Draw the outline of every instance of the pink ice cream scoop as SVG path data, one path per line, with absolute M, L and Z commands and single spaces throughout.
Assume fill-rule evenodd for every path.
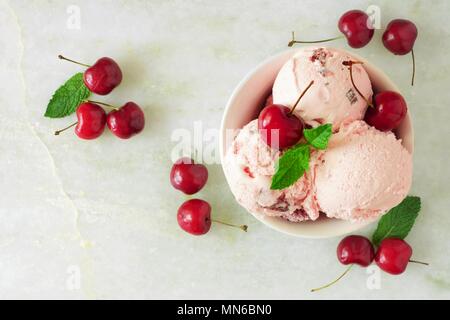
M 301 49 L 281 68 L 273 86 L 273 103 L 285 105 L 289 107 L 293 106 L 301 93 L 313 79 L 314 84 L 303 97 L 295 112 L 299 116 L 309 125 L 314 127 L 326 123 L 332 123 L 335 131 L 343 124 L 362 119 L 367 108 L 367 103 L 357 92 L 352 84 L 348 68 L 341 63 L 345 61 L 356 60 L 348 52 L 331 48 L 316 47 Z M 354 81 L 365 98 L 370 99 L 373 93 L 369 76 L 362 65 L 357 64 L 352 67 Z
M 236 137 L 226 155 L 223 165 L 232 192 L 238 202 L 249 211 L 255 214 L 280 217 L 296 222 L 307 220 L 316 220 L 319 216 L 319 210 L 310 192 L 311 184 L 313 177 L 311 173 L 306 174 L 292 186 L 283 190 L 270 190 L 271 181 L 275 171 L 274 164 L 280 155 L 279 151 L 275 151 L 269 147 L 261 140 L 257 125 L 257 120 L 253 120 L 242 129 Z M 313 173 L 316 164 L 311 161 L 310 166 Z
M 321 163 L 316 168 L 313 194 L 319 205 L 321 211 L 325 212 L 328 217 L 354 221 L 360 221 L 377 218 L 401 202 L 409 191 L 412 181 L 412 156 L 402 145 L 392 132 L 382 132 L 368 125 L 363 121 L 356 121 L 340 128 L 339 132 L 333 135 L 329 143 L 328 149 L 319 156 Z

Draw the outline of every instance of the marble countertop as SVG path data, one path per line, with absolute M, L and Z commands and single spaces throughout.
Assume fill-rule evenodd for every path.
M 56 298 L 79 299 L 135 298 L 246 298 L 291 299 L 354 298 L 359 299 L 450 298 L 449 238 L 450 220 L 450 139 L 450 63 L 446 53 L 450 48 L 449 2 L 444 0 L 428 1 L 319 1 L 236 1 L 133 1 L 50 1 L 0 0 L 0 193 L 0 298 Z M 419 37 L 415 47 L 417 65 L 416 86 L 409 86 L 411 66 L 409 57 L 396 57 L 387 52 L 380 42 L 381 32 L 377 31 L 372 43 L 357 52 L 385 70 L 400 87 L 409 104 L 415 128 L 414 182 L 411 193 L 422 197 L 423 209 L 408 239 L 414 250 L 414 258 L 432 263 L 429 267 L 411 265 L 403 275 L 395 277 L 356 267 L 336 286 L 311 294 L 310 289 L 332 280 L 344 270 L 334 257 L 338 239 L 310 240 L 290 237 L 265 227 L 236 204 L 226 184 L 220 165 L 209 165 L 210 181 L 199 196 L 211 202 L 215 217 L 249 225 L 248 234 L 215 224 L 205 237 L 192 237 L 181 231 L 176 222 L 176 210 L 186 197 L 172 189 L 168 181 L 171 151 L 174 146 L 171 135 L 175 129 L 193 130 L 195 121 L 202 121 L 205 128 L 218 129 L 225 104 L 232 90 L 245 74 L 264 59 L 285 49 L 292 29 L 302 39 L 318 39 L 335 35 L 337 18 L 346 10 L 356 8 L 365 10 L 371 3 L 380 8 L 382 27 L 396 17 L 411 18 L 419 27 Z M 72 122 L 74 118 L 52 120 L 42 117 L 53 90 L 80 68 L 56 59 L 58 53 L 89 62 L 103 56 L 115 57 L 124 72 L 124 83 L 102 101 L 117 103 L 133 100 L 143 105 L 148 123 L 145 132 L 128 141 L 119 140 L 108 132 L 96 141 L 80 141 L 72 132 L 56 137 L 51 132 Z M 369 235 L 374 228 L 373 224 L 361 232 Z M 348 47 L 343 40 L 335 46 Z

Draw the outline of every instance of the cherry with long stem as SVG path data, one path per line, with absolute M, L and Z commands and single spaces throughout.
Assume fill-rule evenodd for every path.
M 248 227 L 247 225 L 236 225 L 224 222 L 219 220 L 213 219 L 211 219 L 211 221 L 217 223 L 225 225 L 231 227 L 237 228 L 242 230 L 247 233 Z
M 359 95 L 364 99 L 368 106 L 373 108 L 374 107 L 373 103 L 368 100 L 361 92 L 356 85 L 354 81 L 352 68 L 354 64 L 363 64 L 363 62 L 358 61 L 354 61 L 348 60 L 350 61 L 343 61 L 342 63 L 343 65 L 348 67 L 350 75 L 350 79 L 351 81 L 353 86 Z
M 292 114 L 302 98 L 314 83 L 313 79 L 309 84 L 303 91 L 300 95 L 299 97 L 289 112 L 288 115 L 292 115 Z
M 68 61 L 74 63 L 88 68 L 91 67 L 90 65 L 79 62 L 65 57 L 61 55 L 58 55 L 58 58 L 62 60 Z
M 292 33 L 292 40 L 288 43 L 288 47 L 292 47 L 295 44 L 311 44 L 327 42 L 338 40 L 343 38 L 343 36 L 339 36 L 337 37 L 320 40 L 309 41 L 305 41 L 295 40 L 295 34 L 293 30 Z
M 346 275 L 351 269 L 353 265 L 352 263 L 338 278 L 331 282 L 323 286 L 317 288 L 311 289 L 311 292 L 315 292 L 329 287 L 335 284 L 336 283 Z

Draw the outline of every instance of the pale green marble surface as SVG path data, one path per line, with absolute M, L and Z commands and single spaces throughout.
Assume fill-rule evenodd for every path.
M 444 1 L 269 1 L 51 1 L 0 0 L 0 192 L 0 298 L 325 298 L 389 299 L 410 298 L 450 298 L 449 242 L 450 216 L 450 106 L 450 64 L 446 53 L 449 49 L 450 2 Z M 399 86 L 408 100 L 416 134 L 414 183 L 411 193 L 423 197 L 423 211 L 408 239 L 414 249 L 414 258 L 431 262 L 430 268 L 412 264 L 404 275 L 397 277 L 382 275 L 380 290 L 367 290 L 368 274 L 357 267 L 340 284 L 313 295 L 309 289 L 327 282 L 344 270 L 334 257 L 338 239 L 308 240 L 293 238 L 268 229 L 249 215 L 234 202 L 219 165 L 209 166 L 210 182 L 199 195 L 212 203 L 216 217 L 249 224 L 250 230 L 247 234 L 216 225 L 206 237 L 194 238 L 180 231 L 175 219 L 176 209 L 185 198 L 168 184 L 172 130 L 183 127 L 191 130 L 194 120 L 203 120 L 211 129 L 219 127 L 224 106 L 233 88 L 246 73 L 265 58 L 284 49 L 293 29 L 304 39 L 316 39 L 336 34 L 336 22 L 341 13 L 352 8 L 365 9 L 372 2 L 381 8 L 383 26 L 392 18 L 405 17 L 416 21 L 420 34 L 415 49 L 417 61 L 416 87 L 409 87 L 410 58 L 393 56 L 383 48 L 378 31 L 370 45 L 358 52 L 385 70 Z M 116 58 L 124 72 L 124 82 L 105 101 L 121 103 L 133 99 L 145 108 L 148 126 L 142 134 L 129 141 L 122 141 L 107 133 L 96 141 L 81 141 L 71 134 L 54 137 L 52 131 L 68 124 L 72 119 L 50 120 L 41 116 L 53 90 L 79 68 L 55 59 L 60 52 L 87 62 L 105 55 Z M 67 8 L 72 3 L 81 8 L 81 30 L 71 30 L 66 27 Z M 72 270 L 80 270 L 81 287 L 70 287 Z M 335 46 L 348 47 L 341 40 Z M 369 235 L 373 225 L 362 232 Z

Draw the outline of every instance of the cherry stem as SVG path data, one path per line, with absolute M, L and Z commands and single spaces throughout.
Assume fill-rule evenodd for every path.
M 54 135 L 58 135 L 63 132 L 72 127 L 78 124 L 78 122 L 76 122 L 72 124 L 65 128 L 54 132 Z
M 86 64 L 75 61 L 67 58 L 61 55 L 58 55 L 58 57 L 59 59 L 68 61 L 82 66 L 88 67 L 88 68 L 92 66 Z
M 308 41 L 303 41 L 295 40 L 295 34 L 293 30 L 292 32 L 292 40 L 288 43 L 288 47 L 292 47 L 295 44 L 310 44 L 319 43 L 328 42 L 340 39 L 344 38 L 342 37 L 344 36 L 333 37 L 335 38 L 330 38 L 322 40 Z
M 91 100 L 84 100 L 85 102 L 97 104 L 108 107 L 109 108 L 111 108 L 115 110 L 118 110 L 119 108 L 110 104 L 102 102 Z
M 325 285 L 318 288 L 315 288 L 311 290 L 311 292 L 315 292 L 329 287 L 333 285 L 339 281 L 341 279 L 350 271 L 353 266 L 353 264 L 351 264 L 338 278 L 331 282 Z
M 412 263 L 420 264 L 424 265 L 429 266 L 429 263 L 415 260 L 410 259 L 409 262 Z
M 412 62 L 412 73 L 411 86 L 414 86 L 415 72 L 415 59 L 414 50 L 411 50 Z
M 245 232 L 247 232 L 248 228 L 248 226 L 246 225 L 236 225 L 232 224 L 217 220 L 213 219 L 212 220 L 212 221 L 217 223 L 232 227 L 240 229 L 244 231 Z
M 294 111 L 298 104 L 302 98 L 313 84 L 314 84 L 314 80 L 312 80 L 309 84 L 303 91 L 297 100 L 292 108 L 288 114 L 289 115 L 291 115 Z
M 343 61 L 342 63 L 343 65 L 348 67 L 350 75 L 350 78 L 353 86 L 357 92 L 365 101 L 368 105 L 368 106 L 373 108 L 374 107 L 373 103 L 368 100 L 360 91 L 356 85 L 354 81 L 352 68 L 354 64 L 363 64 L 363 62 L 357 61 Z

